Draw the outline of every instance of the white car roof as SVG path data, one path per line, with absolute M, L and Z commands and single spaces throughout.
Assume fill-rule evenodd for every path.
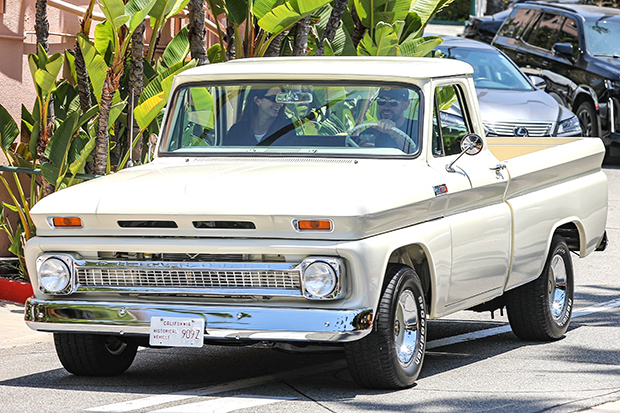
M 279 81 L 291 79 L 310 78 L 316 80 L 339 80 L 394 81 L 412 82 L 411 80 L 463 75 L 471 75 L 474 71 L 469 64 L 459 61 L 436 58 L 384 57 L 363 57 L 295 57 L 238 59 L 223 63 L 209 64 L 187 70 L 177 76 L 174 83 L 198 82 L 208 80 L 253 80 L 272 80 Z

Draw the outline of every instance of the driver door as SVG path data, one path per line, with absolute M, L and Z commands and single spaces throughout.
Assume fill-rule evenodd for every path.
M 448 222 L 451 231 L 452 253 L 449 293 L 445 303 L 445 313 L 456 311 L 488 300 L 502 293 L 509 269 L 511 220 L 509 207 L 504 201 L 504 195 L 509 179 L 506 169 L 493 170 L 500 163 L 485 146 L 476 156 L 460 155 L 460 142 L 465 135 L 479 131 L 474 130 L 473 109 L 477 103 L 474 96 L 467 96 L 465 91 L 474 89 L 463 80 L 453 79 L 449 81 L 435 82 L 433 133 L 433 140 L 427 164 L 437 171 L 442 180 L 435 187 L 437 196 L 448 196 L 444 211 L 444 217 Z M 453 161 L 452 171 L 446 169 Z

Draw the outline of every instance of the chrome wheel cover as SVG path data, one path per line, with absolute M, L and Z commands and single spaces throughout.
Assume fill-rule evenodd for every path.
M 564 260 L 560 255 L 555 255 L 550 264 L 548 282 L 548 295 L 550 310 L 553 319 L 557 321 L 561 318 L 566 308 L 567 275 Z
M 394 322 L 394 335 L 395 349 L 400 363 L 404 366 L 409 365 L 414 357 L 418 340 L 419 318 L 418 309 L 414 294 L 409 290 L 403 290 L 400 295 L 396 307 Z

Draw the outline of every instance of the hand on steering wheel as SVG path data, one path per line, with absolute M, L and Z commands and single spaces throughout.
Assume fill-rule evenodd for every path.
M 348 133 L 345 140 L 345 146 L 349 146 L 360 147 L 351 137 L 354 132 L 364 127 L 379 126 L 379 122 L 365 122 L 367 123 L 362 123 L 352 128 Z M 404 138 L 406 142 L 410 144 L 410 151 L 407 153 L 414 153 L 417 149 L 417 145 L 415 141 L 406 133 L 395 126 L 390 128 L 390 129 L 398 134 Z

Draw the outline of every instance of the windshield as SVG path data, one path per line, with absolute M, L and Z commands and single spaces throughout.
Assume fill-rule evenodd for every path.
M 464 61 L 470 64 L 474 69 L 473 77 L 476 88 L 499 89 L 508 90 L 529 91 L 533 89 L 527 79 L 515 66 L 509 59 L 499 52 L 489 50 L 473 49 L 461 47 L 456 47 L 444 46 L 439 48 L 448 58 Z
M 620 44 L 618 40 L 620 37 L 620 17 L 616 17 L 611 20 L 599 20 L 595 22 L 586 22 L 585 38 L 588 50 L 594 55 L 604 55 L 620 57 Z
M 419 140 L 420 94 L 417 88 L 374 85 L 345 85 L 254 83 L 224 85 L 191 84 L 177 89 L 170 108 L 160 147 L 160 155 L 176 154 L 206 156 L 221 154 L 302 154 L 308 156 L 334 155 L 341 156 L 388 156 L 418 154 L 420 149 Z

